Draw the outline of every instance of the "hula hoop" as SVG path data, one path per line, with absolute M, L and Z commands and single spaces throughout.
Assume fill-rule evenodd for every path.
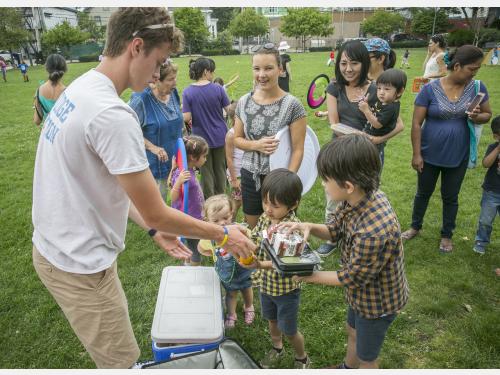
M 325 102 L 326 98 L 326 89 L 330 81 L 329 77 L 325 74 L 321 74 L 316 77 L 312 81 L 307 92 L 307 102 L 310 108 L 315 109 L 321 106 Z
M 176 144 L 176 150 L 177 148 L 176 157 L 176 162 L 181 174 L 184 170 L 188 170 L 186 150 L 183 138 L 178 138 Z M 188 201 L 189 185 L 189 181 L 185 181 L 181 187 L 181 191 L 180 192 L 183 197 L 183 212 L 188 214 Z

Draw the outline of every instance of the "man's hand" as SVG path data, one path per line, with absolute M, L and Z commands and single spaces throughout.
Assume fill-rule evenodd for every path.
M 162 232 L 158 231 L 152 238 L 156 243 L 165 253 L 174 258 L 182 260 L 189 260 L 192 254 L 191 250 L 190 250 L 175 236 Z

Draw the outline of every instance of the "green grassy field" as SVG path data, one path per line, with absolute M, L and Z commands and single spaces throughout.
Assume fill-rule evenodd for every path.
M 380 358 L 383 368 L 500 368 L 500 330 L 499 279 L 494 276 L 493 270 L 500 265 L 500 227 L 498 218 L 495 224 L 490 247 L 484 256 L 477 255 L 472 249 L 480 206 L 481 186 L 485 171 L 482 167 L 468 171 L 462 187 L 453 254 L 443 255 L 438 252 L 442 205 L 438 188 L 429 206 L 421 236 L 405 245 L 406 270 L 411 290 L 410 302 L 389 330 Z M 38 279 L 31 262 L 31 208 L 33 166 L 40 129 L 32 123 L 32 98 L 40 79 L 47 78 L 42 66 L 29 70 L 30 83 L 23 83 L 20 71 L 8 71 L 8 83 L 0 82 L 0 244 L 2 264 L 0 279 L 0 368 L 93 368 L 94 364 L 72 331 L 61 311 Z M 146 233 L 133 224 L 129 224 L 125 251 L 119 258 L 119 274 L 128 298 L 131 321 L 144 359 L 152 358 L 150 332 L 162 268 L 180 263 L 169 258 L 154 246 Z M 316 369 L 342 361 L 346 348 L 344 328 L 346 306 L 341 288 L 304 285 L 303 290 L 299 326 L 305 337 L 306 347 Z M 425 55 L 425 50 L 411 50 L 408 89 L 402 100 L 402 116 L 405 126 L 404 132 L 388 143 L 381 187 L 387 194 L 398 215 L 403 230 L 409 226 L 417 175 L 410 165 L 412 155 L 410 133 L 414 95 L 410 91 L 412 78 L 422 73 L 421 65 Z M 312 78 L 320 73 L 332 74 L 333 68 L 325 67 L 328 57 L 326 53 L 291 54 L 293 74 L 290 91 L 305 103 L 306 90 Z M 240 319 L 235 329 L 226 334 L 236 339 L 257 359 L 261 359 L 271 345 L 266 323 L 258 316 L 252 328 L 244 326 L 240 309 Z M 217 66 L 216 75 L 228 80 L 236 72 L 242 77 L 230 92 L 234 100 L 252 88 L 250 56 L 215 57 Z M 301 203 L 298 216 L 304 221 L 322 222 L 324 209 L 324 194 L 318 181 Z M 494 115 L 500 115 L 500 68 L 483 66 L 477 76 L 487 85 Z M 326 121 L 315 118 L 312 110 L 308 109 L 308 123 L 316 132 L 322 145 L 330 139 L 331 132 Z M 95 63 L 70 64 L 64 80 L 66 84 L 97 64 Z M 178 81 L 179 92 L 190 83 L 187 72 L 188 58 L 180 58 L 175 60 L 180 66 Z M 479 153 L 483 155 L 487 144 L 492 142 L 490 127 L 485 125 Z M 289 368 L 293 365 L 292 349 L 286 344 L 287 355 L 279 363 L 279 368 Z M 338 254 L 333 254 L 324 264 L 324 269 L 335 269 L 338 265 Z M 128 90 L 123 96 L 127 101 L 130 94 Z

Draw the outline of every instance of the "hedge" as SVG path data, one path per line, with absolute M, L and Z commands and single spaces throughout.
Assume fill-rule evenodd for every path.
M 78 57 L 78 60 L 81 62 L 90 62 L 99 61 L 99 54 L 92 54 L 88 55 L 82 55 Z
M 199 53 L 204 56 L 210 56 L 229 55 L 239 55 L 240 53 L 240 51 L 235 49 L 230 50 L 214 49 L 205 49 L 207 50 L 203 50 Z
M 309 50 L 311 52 L 329 52 L 333 50 L 335 48 L 328 46 L 323 46 L 319 47 L 310 47 Z
M 428 42 L 424 40 L 406 40 L 404 41 L 394 42 L 390 43 L 391 47 L 394 48 L 402 48 L 400 49 L 407 48 L 415 48 L 426 47 L 428 44 Z

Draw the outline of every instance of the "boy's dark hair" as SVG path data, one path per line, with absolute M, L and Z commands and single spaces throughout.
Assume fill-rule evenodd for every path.
M 500 116 L 496 116 L 492 121 L 491 123 L 491 127 L 493 134 L 500 135 Z
M 359 41 L 348 41 L 342 45 L 338 54 L 337 53 L 335 68 L 335 76 L 338 83 L 344 86 L 348 85 L 348 83 L 345 79 L 341 73 L 340 68 L 340 63 L 342 56 L 344 52 L 350 60 L 356 61 L 362 64 L 359 80 L 356 86 L 362 86 L 366 83 L 368 75 L 370 64 L 370 60 L 369 53 L 365 45 Z
M 185 146 L 187 156 L 191 156 L 193 159 L 197 160 L 203 155 L 207 154 L 209 149 L 208 144 L 205 139 L 199 136 L 191 135 L 183 138 Z
M 166 42 L 171 43 L 171 53 L 179 52 L 183 49 L 184 39 L 183 33 L 179 29 L 175 27 L 165 8 L 145 7 L 128 7 L 126 8 L 119 8 L 113 13 L 109 19 L 106 32 L 106 42 L 103 55 L 110 57 L 116 57 L 122 54 L 127 44 L 135 38 L 142 38 L 144 41 L 144 48 L 147 56 L 152 49 Z M 155 25 L 163 25 L 166 27 L 152 29 L 147 27 Z
M 265 178 L 262 184 L 261 191 L 262 200 L 269 199 L 270 202 L 274 204 L 278 203 L 283 204 L 290 208 L 299 203 L 301 198 L 303 187 L 301 180 L 296 173 L 284 168 L 277 168 L 279 169 L 272 170 Z
M 216 77 L 213 82 L 222 86 L 224 86 L 224 82 L 222 78 L 220 77 Z
M 189 62 L 189 75 L 190 79 L 194 80 L 198 80 L 202 77 L 205 70 L 211 72 L 215 72 L 216 66 L 214 60 L 205 57 L 201 57 L 195 60 L 191 59 Z
M 401 93 L 405 89 L 407 81 L 407 77 L 405 73 L 401 70 L 397 69 L 388 69 L 379 76 L 377 80 L 377 84 L 387 84 L 393 86 L 396 90 L 397 93 Z
M 379 176 L 381 168 L 381 163 L 378 150 L 366 135 L 362 134 L 348 134 L 334 139 L 321 148 L 317 161 L 317 167 L 320 178 L 325 181 L 329 179 L 335 180 L 340 187 L 345 188 L 345 182 L 348 181 L 355 185 L 360 187 L 367 195 L 377 190 L 379 185 Z
M 464 45 L 454 50 L 450 53 L 448 58 L 450 62 L 446 65 L 448 70 L 453 71 L 457 63 L 462 67 L 466 65 L 475 63 L 483 59 L 484 55 L 483 51 L 479 48 L 472 45 Z

